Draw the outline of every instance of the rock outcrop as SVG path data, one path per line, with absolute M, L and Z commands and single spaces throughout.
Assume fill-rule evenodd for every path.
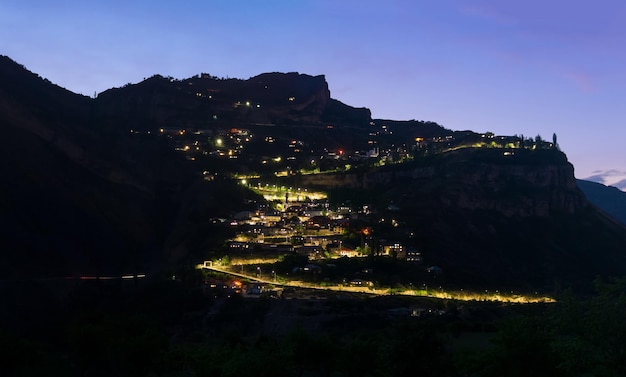
M 584 196 L 577 187 L 573 168 L 563 153 L 557 150 L 526 151 L 521 149 L 511 156 L 503 157 L 502 150 L 494 149 L 477 150 L 473 149 L 462 149 L 443 154 L 418 165 L 412 164 L 378 168 L 366 172 L 349 174 L 321 174 L 302 177 L 302 184 L 321 187 L 342 187 L 359 189 L 384 188 L 410 206 L 426 206 L 425 199 L 435 206 L 461 209 L 494 211 L 508 217 L 519 216 L 525 217 L 534 216 L 544 217 L 554 213 L 565 213 L 572 214 L 588 205 Z
M 108 90 L 98 95 L 96 102 L 99 114 L 124 129 L 153 130 L 160 128 L 203 129 L 225 127 L 231 127 L 238 124 L 286 125 L 293 124 L 317 125 L 324 126 L 337 122 L 347 126 L 367 127 L 372 116 L 368 109 L 351 107 L 331 98 L 328 83 L 323 75 L 315 76 L 296 73 L 266 73 L 245 80 L 235 79 L 221 79 L 205 74 L 183 80 L 177 80 L 156 75 L 137 84 Z

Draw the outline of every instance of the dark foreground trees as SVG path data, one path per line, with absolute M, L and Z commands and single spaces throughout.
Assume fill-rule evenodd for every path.
M 626 324 L 623 319 L 626 318 L 626 278 L 608 281 L 596 280 L 596 296 L 580 299 L 568 294 L 557 304 L 544 312 L 507 319 L 502 323 L 493 339 L 493 346 L 485 350 L 467 352 L 458 359 L 457 370 L 476 376 L 620 376 L 626 375 Z
M 520 310 L 516 308 L 481 307 L 474 312 L 487 314 L 464 318 L 460 306 L 446 316 L 394 319 L 377 314 L 385 311 L 370 308 L 381 304 L 368 301 L 342 301 L 328 306 L 335 308 L 334 315 L 314 327 L 307 325 L 306 317 L 314 314 L 314 310 L 293 312 L 293 324 L 282 331 L 268 332 L 267 319 L 277 315 L 276 308 L 286 304 L 276 300 L 223 298 L 209 299 L 181 283 L 157 284 L 151 288 L 112 292 L 99 290 L 99 297 L 89 290 L 64 301 L 33 299 L 33 295 L 4 295 L 6 305 L 0 313 L 0 376 L 56 375 L 73 376 L 345 376 L 619 376 L 626 375 L 626 279 L 607 282 L 597 281 L 597 294 L 587 298 L 565 297 L 557 304 Z M 460 339 L 469 334 L 479 335 L 485 342 L 474 341 L 460 347 Z M 209 315 L 214 307 L 222 308 L 218 315 Z

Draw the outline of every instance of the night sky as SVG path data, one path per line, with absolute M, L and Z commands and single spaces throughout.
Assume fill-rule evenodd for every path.
M 353 106 L 370 108 L 374 118 L 432 120 L 454 130 L 490 131 L 504 135 L 521 134 L 551 140 L 553 132 L 575 168 L 578 179 L 596 175 L 598 180 L 613 184 L 626 177 L 626 20 L 626 3 L 622 0 L 530 0 L 520 1 L 454 0 L 366 1 L 339 0 L 169 1 L 65 1 L 3 0 L 0 4 L 0 54 L 7 55 L 30 70 L 69 90 L 87 95 L 139 81 L 157 73 L 182 79 L 203 72 L 222 77 L 248 78 L 264 72 L 298 72 L 326 76 L 333 97 Z

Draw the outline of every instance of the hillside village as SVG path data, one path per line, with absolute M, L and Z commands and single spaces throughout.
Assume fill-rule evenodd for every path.
M 480 134 L 472 131 L 449 131 L 442 128 L 442 135 L 427 137 L 418 136 L 407 140 L 401 137 L 394 137 L 392 128 L 378 121 L 371 121 L 366 143 L 355 149 L 319 145 L 283 135 L 280 131 L 273 131 L 271 127 L 257 126 L 255 130 L 238 128 L 208 129 L 191 130 L 175 128 L 160 128 L 159 133 L 164 137 L 168 138 L 172 147 L 184 155 L 187 160 L 195 162 L 199 170 L 204 166 L 213 166 L 214 170 L 202 170 L 202 174 L 209 180 L 221 173 L 237 179 L 278 177 L 348 171 L 357 168 L 361 169 L 409 161 L 417 157 L 441 153 L 461 148 L 502 148 L 502 156 L 514 156 L 516 149 L 545 149 L 558 148 L 556 134 L 551 141 L 543 140 L 539 135 L 534 138 L 526 138 L 522 135 L 506 136 L 497 136 L 490 132 Z M 329 125 L 325 131 L 332 132 L 333 126 Z M 139 134 L 144 132 L 132 130 L 129 132 Z M 232 170 L 223 170 L 230 166 Z
M 256 267 L 267 272 L 276 268 L 258 266 L 271 265 L 291 256 L 301 257 L 291 272 L 316 271 L 327 284 L 372 285 L 379 284 L 372 275 L 363 272 L 373 270 L 364 262 L 366 267 L 341 276 L 320 272 L 338 258 L 357 258 L 374 257 L 385 258 L 407 264 L 412 271 L 419 271 L 411 285 L 427 286 L 427 280 L 443 274 L 444 268 L 432 264 L 428 255 L 423 255 L 415 230 L 399 216 L 400 208 L 392 201 L 386 204 L 347 200 L 331 203 L 326 192 L 333 185 L 324 187 L 296 186 L 303 176 L 319 179 L 307 182 L 325 182 L 323 178 L 333 174 L 360 171 L 377 167 L 406 163 L 424 157 L 465 148 L 488 148 L 501 150 L 501 158 L 514 158 L 517 150 L 551 149 L 557 147 L 555 134 L 551 143 L 538 136 L 534 139 L 521 136 L 497 136 L 489 132 L 480 134 L 469 131 L 450 132 L 442 128 L 442 135 L 427 137 L 413 137 L 402 144 L 392 128 L 379 121 L 371 121 L 366 142 L 360 150 L 339 149 L 310 144 L 303 140 L 287 137 L 269 127 L 256 125 L 246 128 L 192 130 L 173 128 L 162 128 L 158 130 L 159 137 L 167 139 L 170 147 L 181 154 L 208 183 L 217 180 L 234 180 L 264 199 L 253 202 L 254 206 L 231 214 L 229 218 L 213 218 L 214 223 L 228 226 L 236 236 L 227 239 L 221 248 L 208 251 L 206 255 L 218 266 L 246 269 L 254 276 Z M 333 132 L 330 124 L 323 132 Z M 139 136 L 142 132 L 130 131 Z

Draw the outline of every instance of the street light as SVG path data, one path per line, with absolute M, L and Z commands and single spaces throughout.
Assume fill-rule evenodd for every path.
M 273 277 L 274 278 L 274 282 L 278 281 L 277 280 L 276 273 L 273 269 L 272 271 Z

